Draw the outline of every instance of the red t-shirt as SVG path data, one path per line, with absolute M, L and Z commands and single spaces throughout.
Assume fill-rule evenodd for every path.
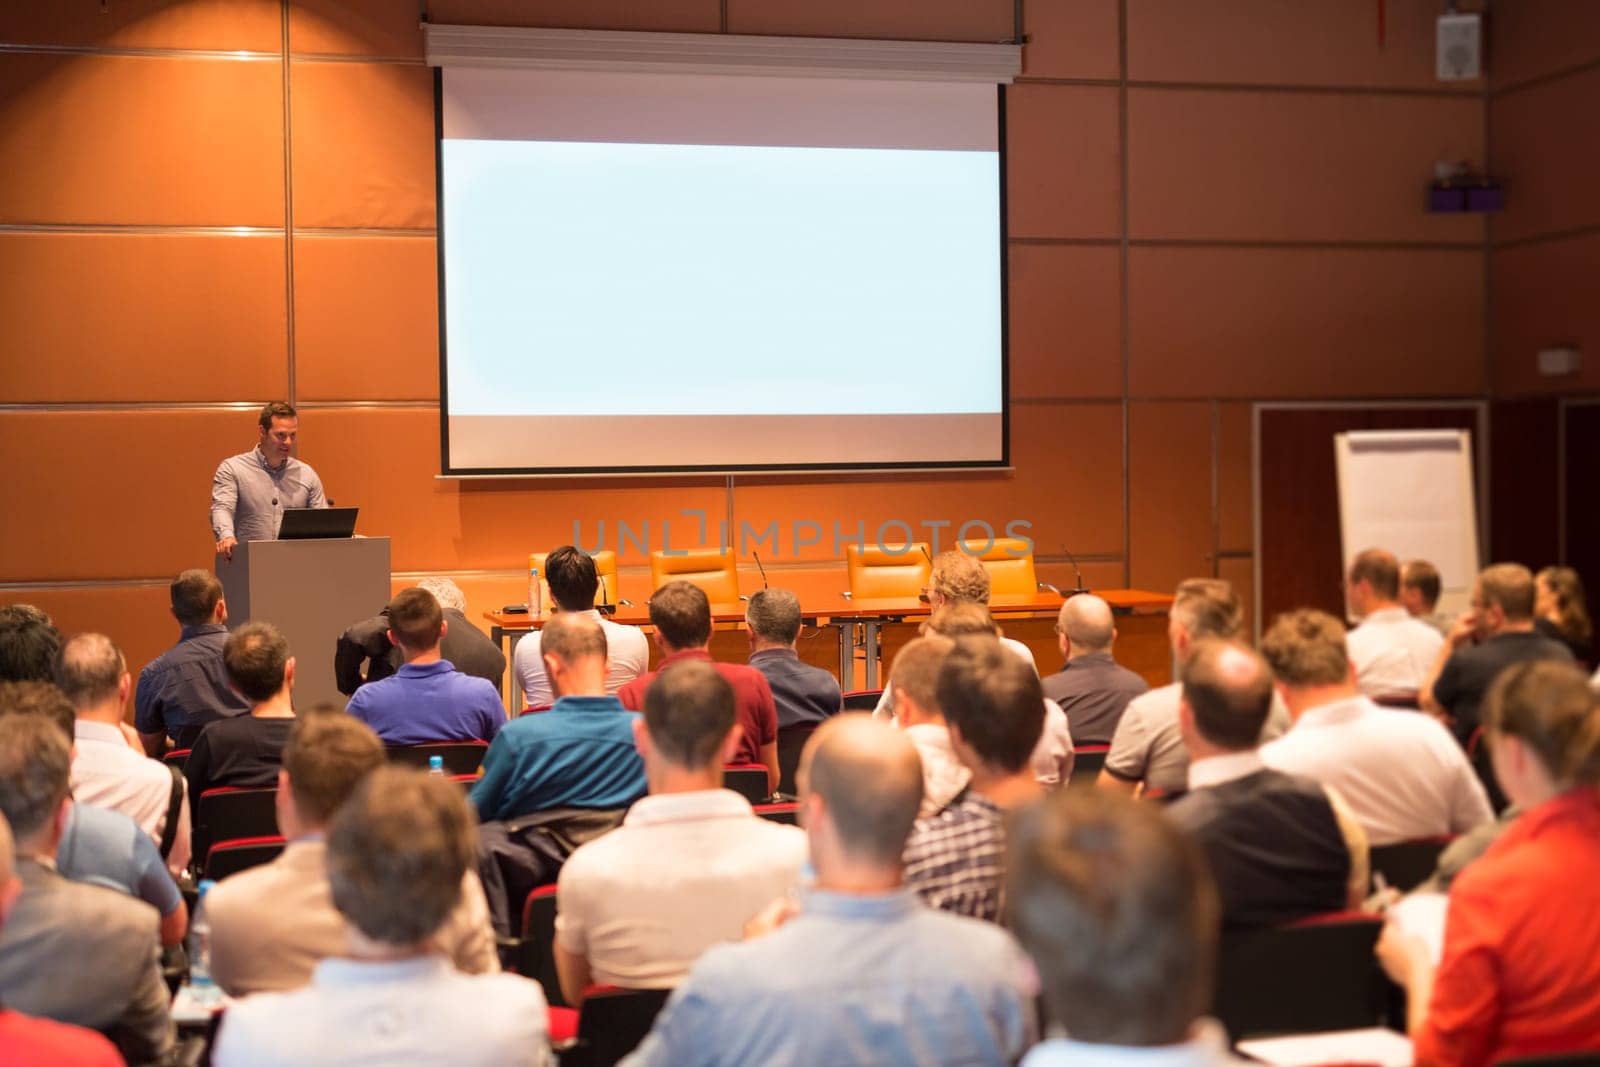
M 1513 821 L 1488 851 L 1459 875 L 1450 894 L 1443 952 L 1425 1025 L 1415 1042 L 1418 1065 L 1476 1065 L 1557 1052 L 1600 1050 L 1600 789 L 1576 788 L 1528 811 Z
M 761 747 L 777 742 L 777 717 L 775 703 L 769 684 L 761 672 L 748 666 L 715 662 L 707 651 L 694 649 L 674 653 L 660 660 L 657 670 L 639 676 L 623 686 L 617 695 L 624 707 L 636 711 L 643 711 L 645 694 L 657 673 L 675 663 L 695 659 L 710 662 L 734 690 L 736 701 L 736 719 L 741 728 L 739 746 L 734 756 L 734 763 L 762 764 Z
M 10 1067 L 123 1067 L 125 1061 L 108 1039 L 94 1031 L 45 1019 L 26 1016 L 14 1011 L 0 1009 L 0 1062 Z

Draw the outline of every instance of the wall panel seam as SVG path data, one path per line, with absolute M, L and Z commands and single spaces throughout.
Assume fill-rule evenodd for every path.
M 0 233 L 45 234 L 167 235 L 261 237 L 283 237 L 286 231 L 283 227 L 203 225 L 163 224 L 59 223 L 13 222 L 0 224 Z
M 59 45 L 0 42 L 0 54 L 29 54 L 106 57 L 171 58 L 190 60 L 211 60 L 249 62 L 277 61 L 281 59 L 281 53 L 273 51 L 137 47 L 90 45 Z
M 1544 243 L 1551 243 L 1590 236 L 1600 233 L 1600 222 L 1557 230 L 1546 231 L 1513 238 L 1508 238 L 1491 244 L 1490 251 L 1514 248 Z
M 287 60 L 281 64 L 282 82 L 282 114 L 284 215 L 285 227 L 292 229 L 294 223 L 292 145 L 293 140 L 291 63 L 287 61 L 290 50 L 290 15 L 289 0 L 280 0 L 281 39 L 283 55 Z M 297 391 L 295 292 L 294 281 L 294 241 L 284 240 L 286 337 L 286 380 L 285 399 L 291 405 L 295 404 Z
M 1498 100 L 1525 90 L 1543 86 L 1600 69 L 1600 57 L 1567 68 L 1509 83 L 1502 87 L 1491 89 L 1488 94 L 1491 100 Z
M 1131 559 L 1132 551 L 1131 516 L 1131 320 L 1130 259 L 1131 251 L 1129 127 L 1128 0 L 1118 0 L 1118 83 L 1119 197 L 1120 228 L 1118 254 L 1120 309 L 1120 349 L 1122 390 L 1121 413 L 1121 447 L 1123 587 L 1132 587 Z

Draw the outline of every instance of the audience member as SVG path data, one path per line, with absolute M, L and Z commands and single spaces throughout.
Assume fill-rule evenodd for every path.
M 682 983 L 695 959 L 712 944 L 739 940 L 745 923 L 776 898 L 794 889 L 807 856 L 804 833 L 760 818 L 740 794 L 722 787 L 722 769 L 737 742 L 734 691 L 711 665 L 689 660 L 662 672 L 647 692 L 643 718 L 634 727 L 651 792 L 634 804 L 621 827 L 576 849 L 560 870 L 554 956 L 565 1001 L 576 1007 L 591 983 L 631 988 L 670 989 Z
M 842 714 L 824 722 L 809 741 L 799 770 L 803 819 L 816 880 L 797 905 L 786 899 L 761 917 L 749 932 L 755 940 L 709 948 L 669 999 L 650 1034 L 626 1064 L 907 1064 L 914 1063 L 1007 1064 L 1015 1062 L 1034 1037 L 1032 993 L 1024 959 L 1008 933 L 998 927 L 926 908 L 902 883 L 901 855 L 922 794 L 915 749 L 902 733 L 863 714 Z
M 227 636 L 227 607 L 220 582 L 212 572 L 193 568 L 180 573 L 170 586 L 171 613 L 180 625 L 179 643 L 141 669 L 135 693 L 135 726 L 146 754 L 159 758 L 169 746 L 189 749 L 205 724 L 245 714 L 249 704 L 229 685 L 223 661 L 223 649 Z
M 1496 676 L 1511 664 L 1535 660 L 1572 661 L 1572 655 L 1565 645 L 1536 633 L 1534 618 L 1536 591 L 1533 574 L 1519 563 L 1494 564 L 1480 573 L 1475 582 L 1469 609 L 1451 629 L 1419 696 L 1424 709 L 1449 717 L 1452 730 L 1462 746 L 1467 745 L 1480 724 L 1479 704 Z
M 842 697 L 838 681 L 829 671 L 801 662 L 795 647 L 802 625 L 801 607 L 797 595 L 786 589 L 766 589 L 751 596 L 746 613 L 747 632 L 750 648 L 749 665 L 765 676 L 773 695 L 779 729 L 803 725 L 815 725 L 841 711 Z
M 196 805 L 206 790 L 220 787 L 267 788 L 275 786 L 282 763 L 282 752 L 293 726 L 292 694 L 296 662 L 282 633 L 270 623 L 252 622 L 235 629 L 225 642 L 224 663 L 231 683 L 251 705 L 248 715 L 212 722 L 201 731 L 183 770 Z
M 645 769 L 635 746 L 634 723 L 640 718 L 606 691 L 607 636 L 598 621 L 577 613 L 559 613 L 543 626 L 541 653 L 557 699 L 548 711 L 521 715 L 501 730 L 485 755 L 481 776 L 470 794 L 481 820 L 503 820 L 557 807 L 624 809 L 646 792 Z
M 0 681 L 51 681 L 54 661 L 60 646 L 61 636 L 48 615 L 36 607 L 25 604 L 0 606 Z
M 1570 567 L 1552 566 L 1543 568 L 1536 576 L 1535 629 L 1542 635 L 1565 644 L 1577 662 L 1587 665 L 1594 661 L 1593 629 L 1588 610 L 1584 586 L 1578 573 Z
M 60 1067 L 122 1067 L 124 1060 L 113 1045 L 104 1036 L 86 1028 L 58 1023 L 48 1019 L 32 1018 L 0 1005 L 0 1063 Z M 4 817 L 0 817 L 0 933 L 22 889 L 22 882 L 16 875 L 17 866 L 10 829 Z
M 6 715 L 0 735 L 0 812 L 12 830 L 21 888 L 0 931 L 0 1001 L 9 1009 L 101 1031 L 113 1040 L 130 1064 L 159 1062 L 173 1046 L 174 1032 L 168 1012 L 168 993 L 159 969 L 157 916 L 153 909 L 114 890 L 67 880 L 52 865 L 68 810 L 71 749 L 58 726 L 43 715 Z
M 1368 891 L 1369 854 L 1365 832 L 1332 790 L 1311 780 L 1267 768 L 1258 752 L 1260 734 L 1273 700 L 1273 677 L 1257 653 L 1229 641 L 1201 641 L 1183 669 L 1180 723 L 1190 755 L 1189 792 L 1167 809 L 1173 821 L 1200 844 L 1218 884 L 1224 928 L 1240 929 L 1277 925 L 1320 913 L 1358 907 Z
M 334 815 L 327 832 L 326 871 L 334 906 L 347 923 L 345 955 L 317 962 L 309 985 L 294 992 L 261 992 L 230 1005 L 212 1057 L 219 1067 L 286 1064 L 325 1065 L 424 1063 L 494 1066 L 547 1063 L 546 1002 L 536 982 L 506 974 L 464 975 L 435 947 L 439 931 L 461 908 L 463 886 L 474 861 L 475 838 L 471 816 L 456 784 L 410 768 L 384 767 L 372 771 Z
M 1024 1067 L 1217 1067 L 1232 1063 L 1221 1028 L 1202 1017 L 1211 1003 L 1218 935 L 1218 897 L 1198 849 L 1186 840 L 1151 807 L 1099 791 L 1067 789 L 1021 812 L 1010 837 L 1008 884 L 1010 924 L 1035 964 L 1047 1016 L 1071 1037 L 1057 1036 L 1036 1046 L 1022 1061 Z
M 99 633 L 77 634 L 60 647 L 54 670 L 56 684 L 75 709 L 76 720 L 72 767 L 72 794 L 79 803 L 116 810 L 134 820 L 159 848 L 173 876 L 182 873 L 190 858 L 189 802 L 181 778 L 161 762 L 147 758 L 130 744 L 123 730 L 123 718 L 131 682 L 122 653 L 109 638 Z
M 1005 813 L 1035 799 L 1042 791 L 1028 764 L 1043 726 L 1043 699 L 1037 674 L 989 637 L 966 636 L 958 639 L 941 666 L 937 686 L 938 706 L 943 710 L 953 750 L 971 772 L 970 785 L 938 814 L 918 821 L 908 837 L 904 857 L 904 881 L 928 906 L 994 922 L 1001 916 Z
M 1103 599 L 1090 593 L 1069 597 L 1061 607 L 1055 629 L 1065 662 L 1061 671 L 1042 679 L 1044 696 L 1056 702 L 1066 715 L 1076 745 L 1109 745 L 1128 702 L 1148 691 L 1149 685 L 1141 676 L 1115 662 L 1112 652 L 1116 634 L 1111 609 Z
M 433 594 L 442 608 L 446 624 L 441 643 L 441 655 L 464 674 L 487 681 L 499 692 L 508 663 L 501 648 L 467 618 L 465 595 L 455 581 L 442 577 L 426 577 L 417 582 L 417 587 Z M 361 685 L 392 676 L 405 662 L 401 650 L 389 639 L 390 624 L 386 608 L 383 613 L 351 625 L 339 638 L 336 647 L 334 666 L 337 689 L 346 696 L 353 695 Z
M 949 729 L 938 701 L 937 689 L 940 670 L 954 643 L 950 638 L 931 633 L 910 641 L 894 656 L 889 687 L 894 691 L 895 721 L 916 747 L 922 767 L 924 790 L 918 814 L 922 819 L 939 813 L 965 790 L 971 779 L 971 771 L 958 757 L 952 745 Z
M 55 857 L 56 870 L 67 879 L 112 887 L 148 903 L 161 914 L 160 937 L 163 946 L 180 945 L 186 933 L 188 918 L 186 905 L 153 840 L 130 818 L 121 812 L 69 801 L 68 812 Z M 0 683 L 0 716 L 11 714 L 39 715 L 55 724 L 70 747 L 75 743 L 75 709 L 62 692 L 50 682 Z
M 654 640 L 661 654 L 656 671 L 643 674 L 622 687 L 618 694 L 625 708 L 642 710 L 646 691 L 659 672 L 674 664 L 694 660 L 713 662 L 708 649 L 713 625 L 707 595 L 691 583 L 679 580 L 668 583 L 654 593 L 649 603 L 649 616 L 655 629 Z M 778 722 L 773 692 L 762 672 L 747 665 L 715 663 L 715 668 L 735 689 L 740 736 L 734 762 L 742 764 L 761 764 L 767 766 L 769 791 L 777 789 L 779 774 L 776 739 Z
M 1450 891 L 1442 957 L 1435 968 L 1432 952 L 1416 935 L 1388 927 L 1378 945 L 1379 961 L 1408 994 L 1408 1029 L 1415 1042 L 1416 1062 L 1428 1064 L 1488 1064 L 1559 1052 L 1600 1051 L 1600 789 L 1600 706 L 1578 669 L 1569 663 L 1530 661 L 1508 667 L 1492 685 L 1484 704 L 1491 756 L 1501 788 L 1524 812 L 1478 860 L 1459 873 Z
M 1145 788 L 1172 796 L 1187 789 L 1189 754 L 1180 732 L 1178 711 L 1182 683 L 1174 681 L 1131 700 L 1114 733 L 1097 785 L 1132 792 L 1141 782 Z M 1233 586 L 1224 580 L 1196 578 L 1179 583 L 1169 613 L 1168 635 L 1173 657 L 1181 670 L 1197 641 L 1209 637 L 1230 640 L 1237 637 L 1242 626 L 1242 607 Z M 1263 742 L 1279 736 L 1288 728 L 1288 711 L 1276 697 L 1262 734 Z
M 1442 579 L 1436 567 L 1429 560 L 1413 559 L 1402 564 L 1399 601 L 1410 615 L 1432 627 L 1442 635 L 1447 635 L 1453 623 L 1453 619 L 1437 611 L 1437 605 L 1442 592 Z
M 1278 617 L 1262 640 L 1262 653 L 1272 668 L 1295 725 L 1285 736 L 1262 747 L 1261 757 L 1271 769 L 1307 776 L 1337 791 L 1365 830 L 1372 846 L 1465 832 L 1493 818 L 1485 792 L 1459 746 L 1437 722 L 1418 713 L 1380 708 L 1358 691 L 1346 650 L 1343 624 L 1326 613 L 1301 609 Z
M 1435 628 L 1411 616 L 1399 602 L 1400 564 L 1394 555 L 1381 549 L 1366 549 L 1353 559 L 1346 582 L 1347 602 L 1352 614 L 1361 622 L 1347 634 L 1347 646 L 1361 692 L 1379 702 L 1414 702 L 1444 641 Z
M 553 612 L 585 616 L 598 623 L 604 632 L 609 653 L 604 682 L 604 693 L 616 694 L 627 684 L 649 669 L 649 641 L 641 628 L 615 623 L 595 608 L 600 579 L 593 558 L 571 545 L 558 548 L 545 557 L 545 579 L 550 589 Z M 552 704 L 557 696 L 546 671 L 543 659 L 541 631 L 533 630 L 522 636 L 516 644 L 512 667 L 520 679 L 529 708 L 538 708 Z
M 448 634 L 449 624 L 438 601 L 429 591 L 414 587 L 400 591 L 385 609 L 389 624 L 387 639 L 403 652 L 404 663 L 395 675 L 360 687 L 348 702 L 347 711 L 373 728 L 386 746 L 402 746 L 451 741 L 491 741 L 507 720 L 497 687 L 484 679 L 464 674 L 441 654 L 441 639 Z

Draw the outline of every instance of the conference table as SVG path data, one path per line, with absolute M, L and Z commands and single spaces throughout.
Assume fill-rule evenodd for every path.
M 802 635 L 797 647 L 802 660 L 833 672 L 845 693 L 856 689 L 856 657 L 864 652 L 864 689 L 879 689 L 896 652 L 917 635 L 919 626 L 932 612 L 930 605 L 917 597 L 854 599 L 843 595 L 802 605 Z M 1140 590 L 1094 590 L 1113 609 L 1118 635 L 1115 653 L 1117 661 L 1145 677 L 1153 686 L 1165 684 L 1173 678 L 1165 618 L 1172 596 Z M 1041 674 L 1060 669 L 1061 657 L 1054 625 L 1064 597 L 1054 592 L 1042 591 L 1032 595 L 995 595 L 988 609 L 1006 635 L 1030 647 Z M 712 604 L 712 655 L 720 661 L 743 662 L 748 652 L 748 641 L 743 628 L 746 604 Z M 524 613 L 484 612 L 492 641 L 504 645 L 509 662 L 521 637 L 543 625 L 552 615 L 548 609 L 538 617 Z M 647 605 L 620 605 L 609 618 L 618 623 L 651 629 Z M 522 693 L 520 679 L 513 667 L 508 688 L 508 707 L 514 715 L 520 708 Z M 659 656 L 652 645 L 651 668 Z

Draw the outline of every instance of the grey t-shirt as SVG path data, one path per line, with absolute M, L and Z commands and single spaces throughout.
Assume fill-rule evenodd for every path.
M 1172 794 L 1187 791 L 1189 754 L 1180 732 L 1178 711 L 1181 694 L 1181 683 L 1174 682 L 1135 698 L 1128 705 L 1116 729 L 1103 769 L 1116 778 L 1131 782 L 1144 782 L 1146 788 Z M 1287 709 L 1278 695 L 1274 694 L 1273 704 L 1261 736 L 1263 744 L 1287 732 L 1290 722 Z

